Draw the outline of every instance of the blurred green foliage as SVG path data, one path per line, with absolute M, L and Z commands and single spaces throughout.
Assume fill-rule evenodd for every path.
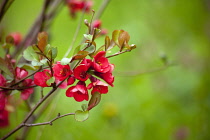
M 112 0 L 109 4 L 101 18 L 103 22 L 103 27 L 109 30 L 109 36 L 114 29 L 122 29 L 130 33 L 131 38 L 130 43 L 136 44 L 138 48 L 131 52 L 110 59 L 110 62 L 115 63 L 115 87 L 110 89 L 108 94 L 102 96 L 102 100 L 100 104 L 90 112 L 90 116 L 88 120 L 84 122 L 78 122 L 71 116 L 60 119 L 53 123 L 53 126 L 42 126 L 30 128 L 30 133 L 27 139 L 42 140 L 47 139 L 56 140 L 60 139 L 64 140 L 67 139 L 82 140 L 86 139 L 97 140 L 167 140 L 206 140 L 210 138 L 210 87 L 210 68 L 209 64 L 210 56 L 210 2 L 207 0 L 132 0 L 126 1 L 116 0 Z M 5 16 L 1 24 L 6 34 L 11 32 L 18 31 L 25 35 L 40 11 L 43 1 L 41 0 L 32 1 L 22 0 L 16 0 L 11 7 Z M 65 6 L 58 15 L 50 28 L 50 45 L 58 47 L 58 61 L 62 58 L 70 44 L 81 14 L 78 14 L 76 19 L 72 19 L 66 6 Z M 36 122 L 42 122 L 47 121 L 55 117 L 59 113 L 63 114 L 73 112 L 80 108 L 81 103 L 77 103 L 71 98 L 65 97 L 65 90 L 61 90 L 55 97 L 52 104 L 46 110 L 42 117 Z M 24 107 L 20 106 L 17 113 L 11 113 L 11 127 L 1 130 L 0 134 L 1 136 L 16 126 L 25 112 Z M 159 55 L 167 55 L 168 61 L 176 63 L 175 65 L 161 71 L 150 73 L 148 72 L 152 70 L 163 66 Z M 77 39 L 75 47 L 79 44 L 86 30 L 85 24 L 80 31 L 80 35 Z M 94 9 L 97 10 L 102 0 L 100 1 L 95 1 Z M 103 45 L 104 38 L 98 39 L 97 46 Z M 140 73 L 145 71 L 149 73 L 135 75 L 135 73 Z M 91 19 L 91 14 L 84 17 L 88 19 Z M 20 134 L 18 131 L 14 136 Z

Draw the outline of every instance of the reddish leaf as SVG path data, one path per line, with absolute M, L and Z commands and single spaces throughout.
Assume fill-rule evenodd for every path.
M 98 92 L 94 92 L 96 93 L 92 94 L 92 96 L 88 104 L 88 109 L 86 110 L 91 110 L 93 108 L 98 105 L 101 99 L 101 94 Z
M 38 46 L 41 51 L 44 52 L 46 46 L 48 42 L 47 43 L 48 39 L 48 36 L 46 32 L 42 32 L 38 34 L 38 39 L 37 37 L 38 41 Z
M 110 39 L 107 35 L 105 38 L 105 50 L 107 50 L 110 45 Z
M 71 59 L 74 60 L 81 60 L 85 58 L 89 53 L 88 51 L 80 51 Z
M 120 33 L 118 39 L 118 43 L 119 41 L 120 48 L 124 46 L 124 44 L 127 44 L 128 43 L 130 39 L 130 34 L 129 36 L 128 32 L 124 31 Z

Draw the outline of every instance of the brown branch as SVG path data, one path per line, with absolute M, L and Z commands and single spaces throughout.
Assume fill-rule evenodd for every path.
M 75 115 L 75 113 L 70 113 L 62 115 L 58 114 L 59 115 L 50 121 L 41 123 L 29 124 L 25 123 L 24 126 L 30 127 L 34 126 L 47 125 L 52 125 L 53 122 L 63 117 L 71 115 Z
M 147 74 L 153 73 L 165 70 L 172 66 L 176 65 L 174 64 L 167 64 L 163 66 L 158 68 L 145 71 L 141 72 L 137 71 L 131 71 L 123 72 L 116 72 L 117 75 L 116 76 L 124 76 L 122 77 L 126 76 L 130 77 L 133 76 L 137 76 Z M 119 74 L 121 73 L 121 75 Z
M 13 134 L 20 129 L 25 126 L 24 124 L 26 123 L 33 114 L 44 101 L 49 97 L 51 97 L 49 96 L 53 94 L 51 93 L 55 93 L 53 92 L 57 90 L 56 89 L 65 81 L 60 82 L 58 85 L 57 85 L 54 87 L 53 88 L 45 97 L 39 100 L 39 101 L 28 114 L 25 118 L 23 122 L 20 124 L 14 129 L 2 138 L 0 140 L 4 140 L 9 137 Z
M 95 18 L 94 16 L 94 20 L 99 19 L 105 10 L 111 0 L 104 0 L 100 7 L 96 13 Z
M 32 88 L 37 87 L 35 84 L 34 86 L 20 87 L 10 88 L 12 87 L 4 87 L 0 86 L 0 89 L 9 90 L 22 90 Z
M 1 5 L 0 8 L 0 23 L 3 18 L 5 14 L 11 5 L 14 1 L 15 0 L 3 0 Z
M 124 53 L 132 51 L 130 50 L 126 50 L 122 52 L 118 52 L 112 55 L 106 57 L 106 58 L 110 58 Z

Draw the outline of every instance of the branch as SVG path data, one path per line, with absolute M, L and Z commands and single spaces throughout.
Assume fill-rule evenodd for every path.
M 155 69 L 144 71 L 143 72 L 135 71 L 121 72 L 116 72 L 119 74 L 120 73 L 124 73 L 121 75 L 117 75 L 120 76 L 130 76 L 128 77 L 133 76 L 139 76 L 140 75 L 153 73 L 165 70 L 172 66 L 176 65 L 174 64 L 167 64 L 163 66 Z
M 108 58 L 113 57 L 127 52 L 130 52 L 132 50 L 126 50 L 122 52 L 118 52 L 112 55 L 105 57 Z
M 15 0 L 3 0 L 1 5 L 0 8 L 0 23 L 1 21 L 3 18 L 3 17 L 11 5 L 14 1 Z
M 98 11 L 95 16 L 94 19 L 94 20 L 99 19 L 105 10 L 105 9 L 108 5 L 111 0 L 104 0 L 99 9 L 98 10 Z
M 33 108 L 28 114 L 25 118 L 23 122 L 20 124 L 14 129 L 6 135 L 1 139 L 0 140 L 4 140 L 13 134 L 20 129 L 26 125 L 23 124 L 25 124 L 37 109 L 48 97 L 51 97 L 49 96 L 53 94 L 51 93 L 55 93 L 53 92 L 57 90 L 56 89 L 65 81 L 60 82 L 57 86 L 53 87 L 53 88 L 44 98 L 40 99 L 40 100 Z
M 35 84 L 34 86 L 20 87 L 13 88 L 9 87 L 4 87 L 0 86 L 0 89 L 9 90 L 22 90 L 32 88 L 37 87 Z
M 41 123 L 29 124 L 25 123 L 24 126 L 30 127 L 34 126 L 47 125 L 54 125 L 52 123 L 58 119 L 62 118 L 63 117 L 71 115 L 75 115 L 75 113 L 70 113 L 62 115 L 58 114 L 59 115 L 50 121 Z

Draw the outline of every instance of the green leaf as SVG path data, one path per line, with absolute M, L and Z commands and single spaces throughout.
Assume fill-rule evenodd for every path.
M 26 60 L 31 61 L 35 60 L 39 61 L 39 57 L 37 53 L 36 53 L 32 47 L 28 47 L 23 53 L 23 56 Z
M 76 111 L 74 116 L 76 121 L 78 121 L 82 122 L 88 119 L 89 115 L 89 111 L 84 111 L 78 110 Z
M 84 37 L 88 40 L 92 40 L 93 35 L 89 34 L 84 34 Z
M 27 70 L 36 70 L 36 68 L 30 64 L 25 63 L 21 63 L 16 66 L 23 68 Z
M 96 47 L 93 45 L 92 45 L 86 49 L 84 50 L 86 51 L 90 54 L 94 52 L 95 52 Z
M 51 48 L 52 52 L 52 59 L 55 59 L 57 56 L 57 51 L 58 53 L 57 48 L 58 47 L 53 47 Z
M 108 48 L 110 45 L 110 40 L 109 36 L 106 36 L 105 39 L 105 50 L 108 50 Z
M 45 58 L 45 59 L 40 60 L 40 63 L 45 64 L 43 65 L 47 64 L 48 59 Z
M 66 65 L 70 63 L 71 59 L 69 58 L 63 58 L 61 61 L 61 65 Z
M 86 104 L 82 104 L 82 106 L 81 107 L 83 111 L 87 111 L 88 105 Z
M 13 75 L 9 69 L 7 65 L 5 60 L 4 59 L 0 57 L 0 70 L 2 70 L 3 71 L 11 77 L 13 77 Z
M 34 60 L 30 63 L 34 66 L 42 66 L 44 64 L 38 61 Z
M 55 82 L 55 78 L 53 77 L 52 77 L 46 81 L 46 84 L 49 86 L 53 83 Z
M 92 96 L 88 104 L 88 110 L 90 110 L 99 104 L 99 103 L 101 99 L 101 94 L 98 92 L 94 92 L 96 93 L 92 94 Z

